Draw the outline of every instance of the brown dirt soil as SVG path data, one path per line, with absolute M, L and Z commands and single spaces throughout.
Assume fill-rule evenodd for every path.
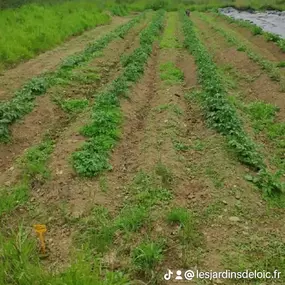
M 13 68 L 3 72 L 0 75 L 1 86 L 0 87 L 0 100 L 5 100 L 11 98 L 13 95 L 14 91 L 21 87 L 26 81 L 32 78 L 45 72 L 55 70 L 62 60 L 66 57 L 82 50 L 90 43 L 94 42 L 98 38 L 116 28 L 116 27 L 129 21 L 129 18 L 114 17 L 111 24 L 103 26 L 95 27 L 97 28 L 84 32 L 82 35 L 74 37 L 69 40 L 62 45 L 54 49 L 41 54 L 35 58 L 28 61 L 20 64 Z
M 137 43 L 137 37 L 139 33 L 146 25 L 146 21 L 143 21 L 142 23 L 131 30 L 125 39 L 117 40 L 109 45 L 104 51 L 103 56 L 95 59 L 88 64 L 88 67 L 97 69 L 100 76 L 100 79 L 91 84 L 76 84 L 62 88 L 63 87 L 55 87 L 51 89 L 43 96 L 36 98 L 36 106 L 32 112 L 26 116 L 22 122 L 14 124 L 11 128 L 13 141 L 11 143 L 4 145 L 2 144 L 0 151 L 0 168 L 2 173 L 6 170 L 11 167 L 14 159 L 22 154 L 24 150 L 32 145 L 37 144 L 42 140 L 44 134 L 48 132 L 52 134 L 52 130 L 63 130 L 67 127 L 70 120 L 67 114 L 62 111 L 52 100 L 53 95 L 60 94 L 62 98 L 85 98 L 90 99 L 90 95 L 94 95 L 98 89 L 103 87 L 108 82 L 112 81 L 121 68 L 120 63 L 120 56 L 135 48 Z
M 281 109 L 278 114 L 278 118 L 281 122 L 285 120 L 285 108 L 284 93 L 280 92 L 279 84 L 272 81 L 265 72 L 261 70 L 259 66 L 250 60 L 245 53 L 237 51 L 236 48 L 229 45 L 224 38 L 212 29 L 205 23 L 193 16 L 194 23 L 198 26 L 202 36 L 203 41 L 214 56 L 214 60 L 218 66 L 224 66 L 229 65 L 234 67 L 245 79 L 239 82 L 241 90 L 245 93 L 245 100 L 247 97 L 249 101 L 260 100 L 277 106 Z

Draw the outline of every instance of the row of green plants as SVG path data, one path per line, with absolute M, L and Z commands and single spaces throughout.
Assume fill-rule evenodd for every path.
M 96 4 L 89 1 L 84 0 L 75 2 L 69 1 L 55 5 L 45 6 L 35 5 L 37 4 L 27 5 L 15 10 L 10 9 L 0 12 L 0 67 L 4 68 L 17 63 L 22 60 L 29 59 L 42 52 L 50 49 L 61 43 L 70 36 L 77 35 L 88 29 L 93 28 L 99 25 L 110 23 L 111 19 L 108 14 L 99 10 Z
M 256 36 L 257 35 L 263 35 L 265 39 L 269 42 L 271 41 L 275 43 L 281 50 L 281 51 L 285 52 L 285 39 L 281 38 L 279 35 L 264 31 L 262 28 L 248 21 L 239 19 L 235 19 L 231 17 L 229 17 L 220 13 L 218 15 L 224 19 L 225 19 L 230 23 L 234 23 L 238 25 L 239 26 L 244 27 L 250 30 L 252 34 L 252 35 Z
M 198 94 L 209 125 L 225 136 L 226 136 L 230 147 L 235 151 L 239 160 L 247 165 L 257 172 L 257 176 L 252 178 L 252 181 L 268 195 L 279 194 L 285 190 L 285 186 L 277 176 L 269 173 L 263 158 L 257 147 L 245 131 L 242 123 L 233 105 L 229 102 L 223 81 L 219 74 L 217 67 L 208 51 L 197 35 L 197 31 L 190 19 L 184 15 L 183 20 L 183 27 L 185 38 L 185 47 L 191 52 L 194 57 L 198 67 L 198 73 L 200 82 L 203 88 L 202 92 Z
M 133 83 L 137 82 L 143 73 L 146 62 L 152 51 L 152 46 L 155 39 L 159 34 L 163 26 L 164 16 L 165 12 L 162 10 L 155 15 L 148 27 L 141 32 L 140 37 L 140 47 L 136 49 L 129 57 L 125 58 L 123 63 L 124 67 L 123 73 L 116 79 L 103 91 L 96 95 L 96 101 L 94 105 L 91 118 L 92 122 L 81 129 L 81 134 L 89 138 L 82 147 L 81 149 L 73 154 L 73 165 L 78 174 L 89 177 L 94 176 L 104 170 L 112 169 L 109 160 L 109 155 L 110 151 L 114 146 L 120 135 L 119 127 L 122 120 L 122 116 L 120 108 L 120 97 L 125 96 Z
M 0 107 L 0 141 L 9 142 L 10 136 L 9 126 L 16 121 L 23 118 L 27 114 L 33 110 L 36 97 L 44 94 L 51 86 L 62 83 L 65 79 L 71 75 L 73 69 L 81 65 L 85 64 L 93 58 L 99 56 L 101 51 L 112 41 L 118 38 L 122 38 L 127 34 L 130 29 L 144 18 L 145 14 L 144 13 L 117 28 L 113 31 L 105 35 L 95 42 L 91 44 L 84 50 L 68 57 L 64 60 L 56 71 L 41 75 L 32 79 L 16 92 L 14 96 L 11 100 L 5 102 L 1 102 Z
M 274 62 L 266 59 L 261 55 L 253 51 L 249 44 L 247 43 L 239 37 L 237 35 L 233 30 L 227 30 L 216 23 L 213 18 L 208 15 L 199 14 L 200 19 L 204 20 L 206 22 L 215 30 L 225 37 L 227 41 L 237 47 L 237 51 L 245 52 L 250 59 L 258 64 L 267 72 L 269 76 L 272 80 L 280 82 L 281 91 L 285 91 L 285 81 L 282 77 L 279 70 Z

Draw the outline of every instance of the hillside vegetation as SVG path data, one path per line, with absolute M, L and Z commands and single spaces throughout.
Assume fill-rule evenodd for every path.
M 85 30 L 100 25 L 110 23 L 110 16 L 98 9 L 97 5 L 90 2 L 81 1 L 79 2 L 69 2 L 48 6 L 42 6 L 34 4 L 24 6 L 16 10 L 10 9 L 2 11 L 0 15 L 0 65 L 5 66 L 16 63 L 20 60 L 31 58 L 38 53 L 49 49 L 61 43 L 69 37 L 81 33 Z

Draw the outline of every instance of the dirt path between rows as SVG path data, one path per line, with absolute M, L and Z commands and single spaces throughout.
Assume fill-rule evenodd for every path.
M 120 17 L 113 17 L 112 22 L 108 25 L 100 26 L 88 31 L 84 32 L 82 35 L 74 37 L 58 47 L 54 49 L 41 54 L 35 58 L 23 63 L 21 63 L 14 68 L 5 71 L 0 74 L 0 100 L 5 100 L 11 98 L 13 95 L 14 91 L 21 87 L 25 82 L 34 77 L 46 72 L 55 70 L 62 60 L 68 56 L 80 51 L 84 49 L 88 44 L 93 42 L 103 35 L 106 34 L 120 25 L 125 23 L 131 19 L 128 17 L 124 18 Z

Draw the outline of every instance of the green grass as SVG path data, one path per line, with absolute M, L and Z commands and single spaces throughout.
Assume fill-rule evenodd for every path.
M 67 2 L 49 6 L 42 6 L 34 4 L 24 6 L 16 10 L 6 10 L 1 12 L 0 17 L 0 64 L 7 65 L 17 63 L 21 60 L 31 58 L 40 52 L 47 50 L 61 43 L 72 35 L 77 35 L 88 29 L 100 25 L 110 23 L 110 18 L 107 14 L 100 12 L 96 4 L 88 1 L 78 1 L 76 2 Z
M 129 87 L 139 79 L 143 73 L 145 64 L 152 51 L 152 45 L 155 39 L 159 34 L 163 26 L 164 11 L 156 13 L 149 25 L 140 34 L 140 47 L 136 49 L 129 57 L 124 60 L 124 68 L 123 72 L 119 77 L 109 84 L 106 89 L 96 96 L 96 100 L 92 110 L 91 123 L 83 128 L 81 132 L 83 135 L 89 138 L 81 148 L 72 155 L 73 167 L 79 175 L 90 177 L 98 175 L 101 171 L 113 169 L 109 162 L 110 150 L 113 148 L 120 136 L 120 127 L 122 119 L 120 107 L 120 97 L 126 96 Z
M 183 208 L 174 208 L 168 213 L 167 217 L 167 221 L 172 224 L 177 224 L 183 227 L 187 226 L 187 224 L 191 222 L 191 217 L 190 213 L 187 209 Z
M 5 236 L 0 232 L 0 257 L 1 261 L 0 266 L 0 284 L 9 284 L 28 285 L 33 284 L 50 285 L 48 284 L 60 285 L 64 284 L 69 285 L 81 284 L 88 285 L 102 285 L 106 284 L 111 285 L 125 285 L 130 284 L 127 275 L 119 271 L 113 272 L 105 269 L 100 259 L 89 252 L 82 251 L 73 256 L 71 265 L 60 273 L 53 274 L 48 272 L 43 266 L 40 261 L 39 254 L 36 246 L 35 239 L 31 239 L 27 231 L 21 226 L 18 231 L 7 233 Z
M 179 83 L 181 83 L 184 79 L 184 75 L 182 71 L 178 68 L 176 67 L 174 63 L 170 62 L 167 62 L 160 65 L 160 76 L 161 80 L 165 81 L 167 84 L 172 85 Z
M 276 106 L 259 101 L 246 105 L 246 110 L 248 114 L 249 114 L 251 119 L 254 123 L 254 128 L 259 131 L 263 130 L 268 124 L 272 124 L 278 111 L 278 109 Z
M 263 272 L 263 270 L 273 273 L 276 269 L 281 272 L 280 279 L 277 281 L 283 284 L 285 280 L 285 277 L 283 273 L 285 269 L 285 261 L 284 257 L 285 251 L 285 245 L 282 241 L 277 239 L 273 234 L 268 233 L 266 237 L 259 237 L 251 234 L 248 241 L 235 241 L 233 251 L 225 253 L 223 262 L 227 267 L 229 269 L 236 272 L 248 270 L 251 271 L 257 270 Z M 235 280 L 237 284 L 244 283 L 241 281 Z
M 165 246 L 163 241 L 154 241 L 147 239 L 147 240 L 138 245 L 131 253 L 132 261 L 134 268 L 137 272 L 142 274 L 146 277 L 151 278 L 156 272 L 156 267 L 162 262 L 164 249 Z
M 167 24 L 165 28 L 165 31 L 163 35 L 162 39 L 160 43 L 160 48 L 177 48 L 181 47 L 178 40 L 175 36 L 176 30 L 177 20 L 178 14 L 176 13 L 171 12 L 167 14 Z

